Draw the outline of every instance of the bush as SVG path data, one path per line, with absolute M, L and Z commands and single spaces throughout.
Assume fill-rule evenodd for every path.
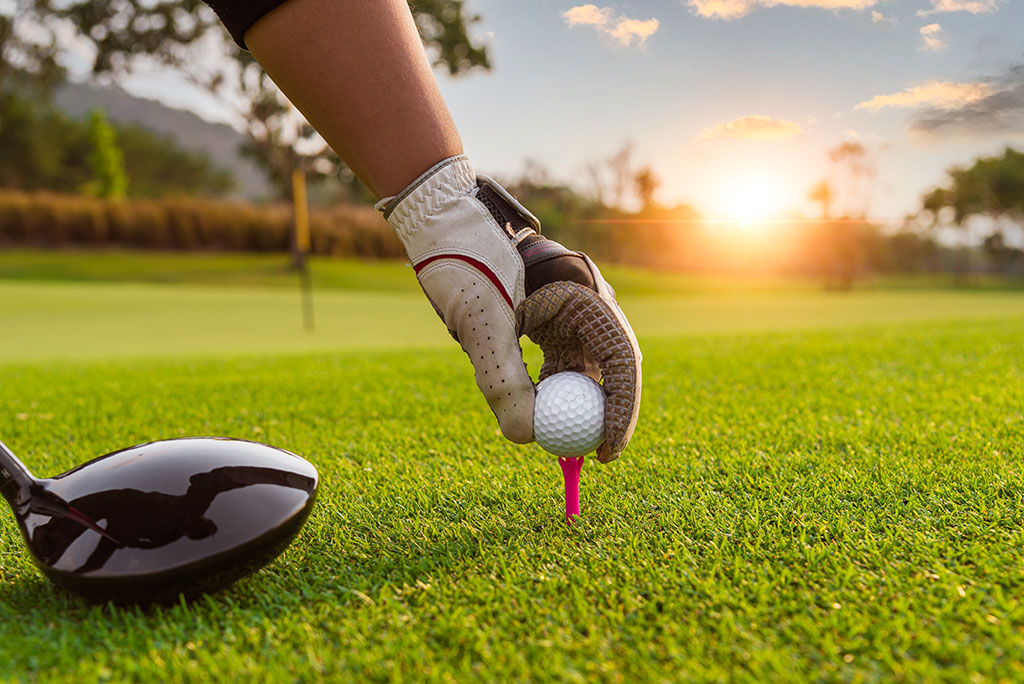
M 0 191 L 0 246 L 71 247 L 116 247 L 167 250 L 210 250 L 256 252 L 288 252 L 291 248 L 292 212 L 289 205 L 257 205 L 182 198 L 118 201 L 73 195 Z M 405 255 L 402 246 L 378 213 L 369 207 L 343 206 L 328 210 L 313 210 L 310 215 L 312 251 L 318 255 L 351 256 L 373 258 L 396 258 Z

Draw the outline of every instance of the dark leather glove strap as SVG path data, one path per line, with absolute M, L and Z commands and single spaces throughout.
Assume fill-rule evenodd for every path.
M 525 295 L 528 296 L 543 285 L 560 281 L 568 281 L 578 283 L 596 291 L 596 284 L 585 261 L 579 253 L 568 250 L 560 244 L 533 232 L 533 226 L 489 186 L 481 184 L 475 196 L 485 207 L 513 241 L 525 231 L 527 235 L 516 244 L 525 265 Z
M 527 296 L 546 284 L 561 281 L 575 282 L 596 291 L 596 284 L 586 262 L 580 254 L 569 250 L 560 244 L 538 235 L 532 235 L 521 241 L 517 247 L 526 267 L 525 278 L 525 292 Z

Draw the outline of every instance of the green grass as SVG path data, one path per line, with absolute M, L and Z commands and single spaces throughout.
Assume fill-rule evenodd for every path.
M 84 282 L 129 282 L 262 287 L 297 288 L 297 276 L 290 268 L 290 256 L 283 254 L 249 254 L 229 253 L 124 251 L 120 250 L 68 251 L 13 249 L 0 251 L 0 280 Z M 409 277 L 410 269 L 399 261 L 365 261 L 350 259 L 318 259 L 312 259 L 313 281 L 317 288 L 399 292 L 415 292 L 419 290 L 414 279 Z
M 19 248 L 0 250 L 0 280 L 84 282 L 131 282 L 290 288 L 297 288 L 297 276 L 289 267 L 289 256 L 282 254 L 248 254 L 213 252 L 168 252 L 113 250 L 46 250 Z M 652 271 L 628 266 L 602 264 L 602 270 L 621 296 L 674 296 L 700 294 L 794 293 L 820 290 L 822 283 L 812 277 L 747 275 L 714 276 Z M 411 277 L 409 267 L 400 261 L 379 261 L 317 257 L 311 260 L 312 278 L 316 289 L 419 293 L 419 288 Z M 859 280 L 856 287 L 860 290 L 958 290 L 951 274 L 876 276 Z M 973 290 L 1019 290 L 1024 288 L 1024 280 L 978 275 L 971 278 L 970 285 Z
M 560 519 L 559 469 L 537 447 L 516 447 L 500 440 L 458 351 L 340 353 L 280 357 L 8 365 L 0 389 L 0 434 L 40 474 L 55 473 L 108 449 L 150 439 L 191 434 L 220 434 L 266 440 L 308 456 L 322 472 L 322 498 L 300 539 L 278 562 L 225 592 L 191 606 L 145 611 L 86 605 L 46 583 L 25 556 L 9 515 L 0 526 L 0 655 L 6 677 L 43 681 L 144 680 L 536 681 L 829 680 L 850 681 L 1020 679 L 1022 672 L 1024 479 L 1021 471 L 1024 370 L 1019 359 L 1024 320 L 983 323 L 649 341 L 643 419 L 628 453 L 614 464 L 583 469 L 583 520 L 570 530 Z
M 869 292 L 839 295 L 806 291 L 623 297 L 646 351 L 642 418 L 630 450 L 613 465 L 588 464 L 583 473 L 583 518 L 571 529 L 561 520 L 560 472 L 550 455 L 504 442 L 474 386 L 468 364 L 417 293 L 336 288 L 318 294 L 319 329 L 312 337 L 301 333 L 295 292 L 285 288 L 0 280 L 0 436 L 38 475 L 53 475 L 105 451 L 152 439 L 209 433 L 262 440 L 307 456 L 322 473 L 321 497 L 301 537 L 278 561 L 228 590 L 189 605 L 147 610 L 88 605 L 46 582 L 26 555 L 11 515 L 0 517 L 0 680 L 52 682 L 113 681 L 750 681 L 1011 681 L 1024 679 L 1024 471 L 1024 356 L 1024 298 L 1009 293 Z M 532 370 L 540 362 L 536 349 L 527 349 Z
M 0 364 L 34 360 L 185 356 L 228 354 L 265 354 L 369 348 L 448 348 L 452 341 L 419 290 L 413 292 L 331 289 L 318 290 L 314 293 L 316 328 L 312 334 L 304 332 L 298 288 L 92 282 L 0 281 Z M 803 290 L 788 292 L 758 291 L 747 294 L 715 292 L 669 296 L 624 295 L 620 298 L 638 334 L 648 338 L 734 334 L 741 332 L 836 328 L 892 322 L 914 323 L 947 319 L 987 319 L 1024 315 L 1024 297 L 1013 292 L 947 291 L 860 291 L 845 293 Z M 412 272 L 401 274 L 415 284 Z

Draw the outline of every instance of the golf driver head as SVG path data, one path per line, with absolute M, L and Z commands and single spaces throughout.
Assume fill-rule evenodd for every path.
M 19 526 L 37 565 L 54 582 L 90 599 L 123 603 L 163 603 L 221 589 L 268 563 L 287 547 L 310 514 L 318 489 L 318 473 L 309 462 L 287 451 L 256 442 L 210 437 L 156 441 L 107 454 L 54 478 L 34 480 L 15 507 Z

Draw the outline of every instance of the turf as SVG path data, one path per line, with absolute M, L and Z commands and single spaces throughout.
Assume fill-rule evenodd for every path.
M 297 288 L 98 282 L 60 282 L 0 279 L 0 367 L 7 362 L 141 357 L 146 358 L 279 353 L 375 348 L 450 348 L 451 340 L 420 291 L 326 289 L 314 291 L 315 331 L 304 331 Z M 799 288 L 792 291 L 715 292 L 669 295 L 624 294 L 621 299 L 638 334 L 649 339 L 733 334 L 759 331 L 837 328 L 893 322 L 912 324 L 930 320 L 972 320 L 1024 315 L 1024 297 L 1010 291 L 860 291 L 840 294 Z M 400 273 L 416 287 L 410 268 Z
M 213 252 L 167 252 L 107 249 L 101 250 L 47 250 L 26 248 L 0 249 L 0 280 L 87 282 L 126 282 L 284 288 L 296 289 L 298 280 L 287 255 Z M 674 296 L 712 293 L 803 292 L 820 290 L 821 280 L 791 272 L 783 276 L 758 273 L 734 273 L 727 276 L 660 271 L 603 263 L 601 268 L 620 296 Z M 345 259 L 315 257 L 310 260 L 313 283 L 316 289 L 419 293 L 419 288 L 403 261 Z M 858 290 L 959 290 L 961 285 L 950 273 L 861 277 L 856 284 Z M 1020 291 L 1024 286 L 1022 279 L 978 274 L 970 278 L 971 289 Z M 760 239 L 751 249 L 772 251 L 771 245 Z
M 788 332 L 743 332 L 720 325 L 715 335 L 645 333 L 645 404 L 630 452 L 609 466 L 588 463 L 583 472 L 583 518 L 571 529 L 560 519 L 560 471 L 539 448 L 505 444 L 476 394 L 463 354 L 449 345 L 435 349 L 192 356 L 159 359 L 11 361 L 0 375 L 0 435 L 38 474 L 54 474 L 112 448 L 161 437 L 209 433 L 259 439 L 305 454 L 322 472 L 322 498 L 298 542 L 266 570 L 198 603 L 148 611 L 85 604 L 46 583 L 25 555 L 10 515 L 0 522 L 0 678 L 41 681 L 663 681 L 1006 681 L 1024 678 L 1022 443 L 1024 320 L 1012 299 L 973 299 L 992 319 L 968 321 L 960 309 L 929 311 L 939 321 L 881 324 L 902 314 L 875 299 L 879 317 L 848 327 L 808 332 L 794 314 Z

